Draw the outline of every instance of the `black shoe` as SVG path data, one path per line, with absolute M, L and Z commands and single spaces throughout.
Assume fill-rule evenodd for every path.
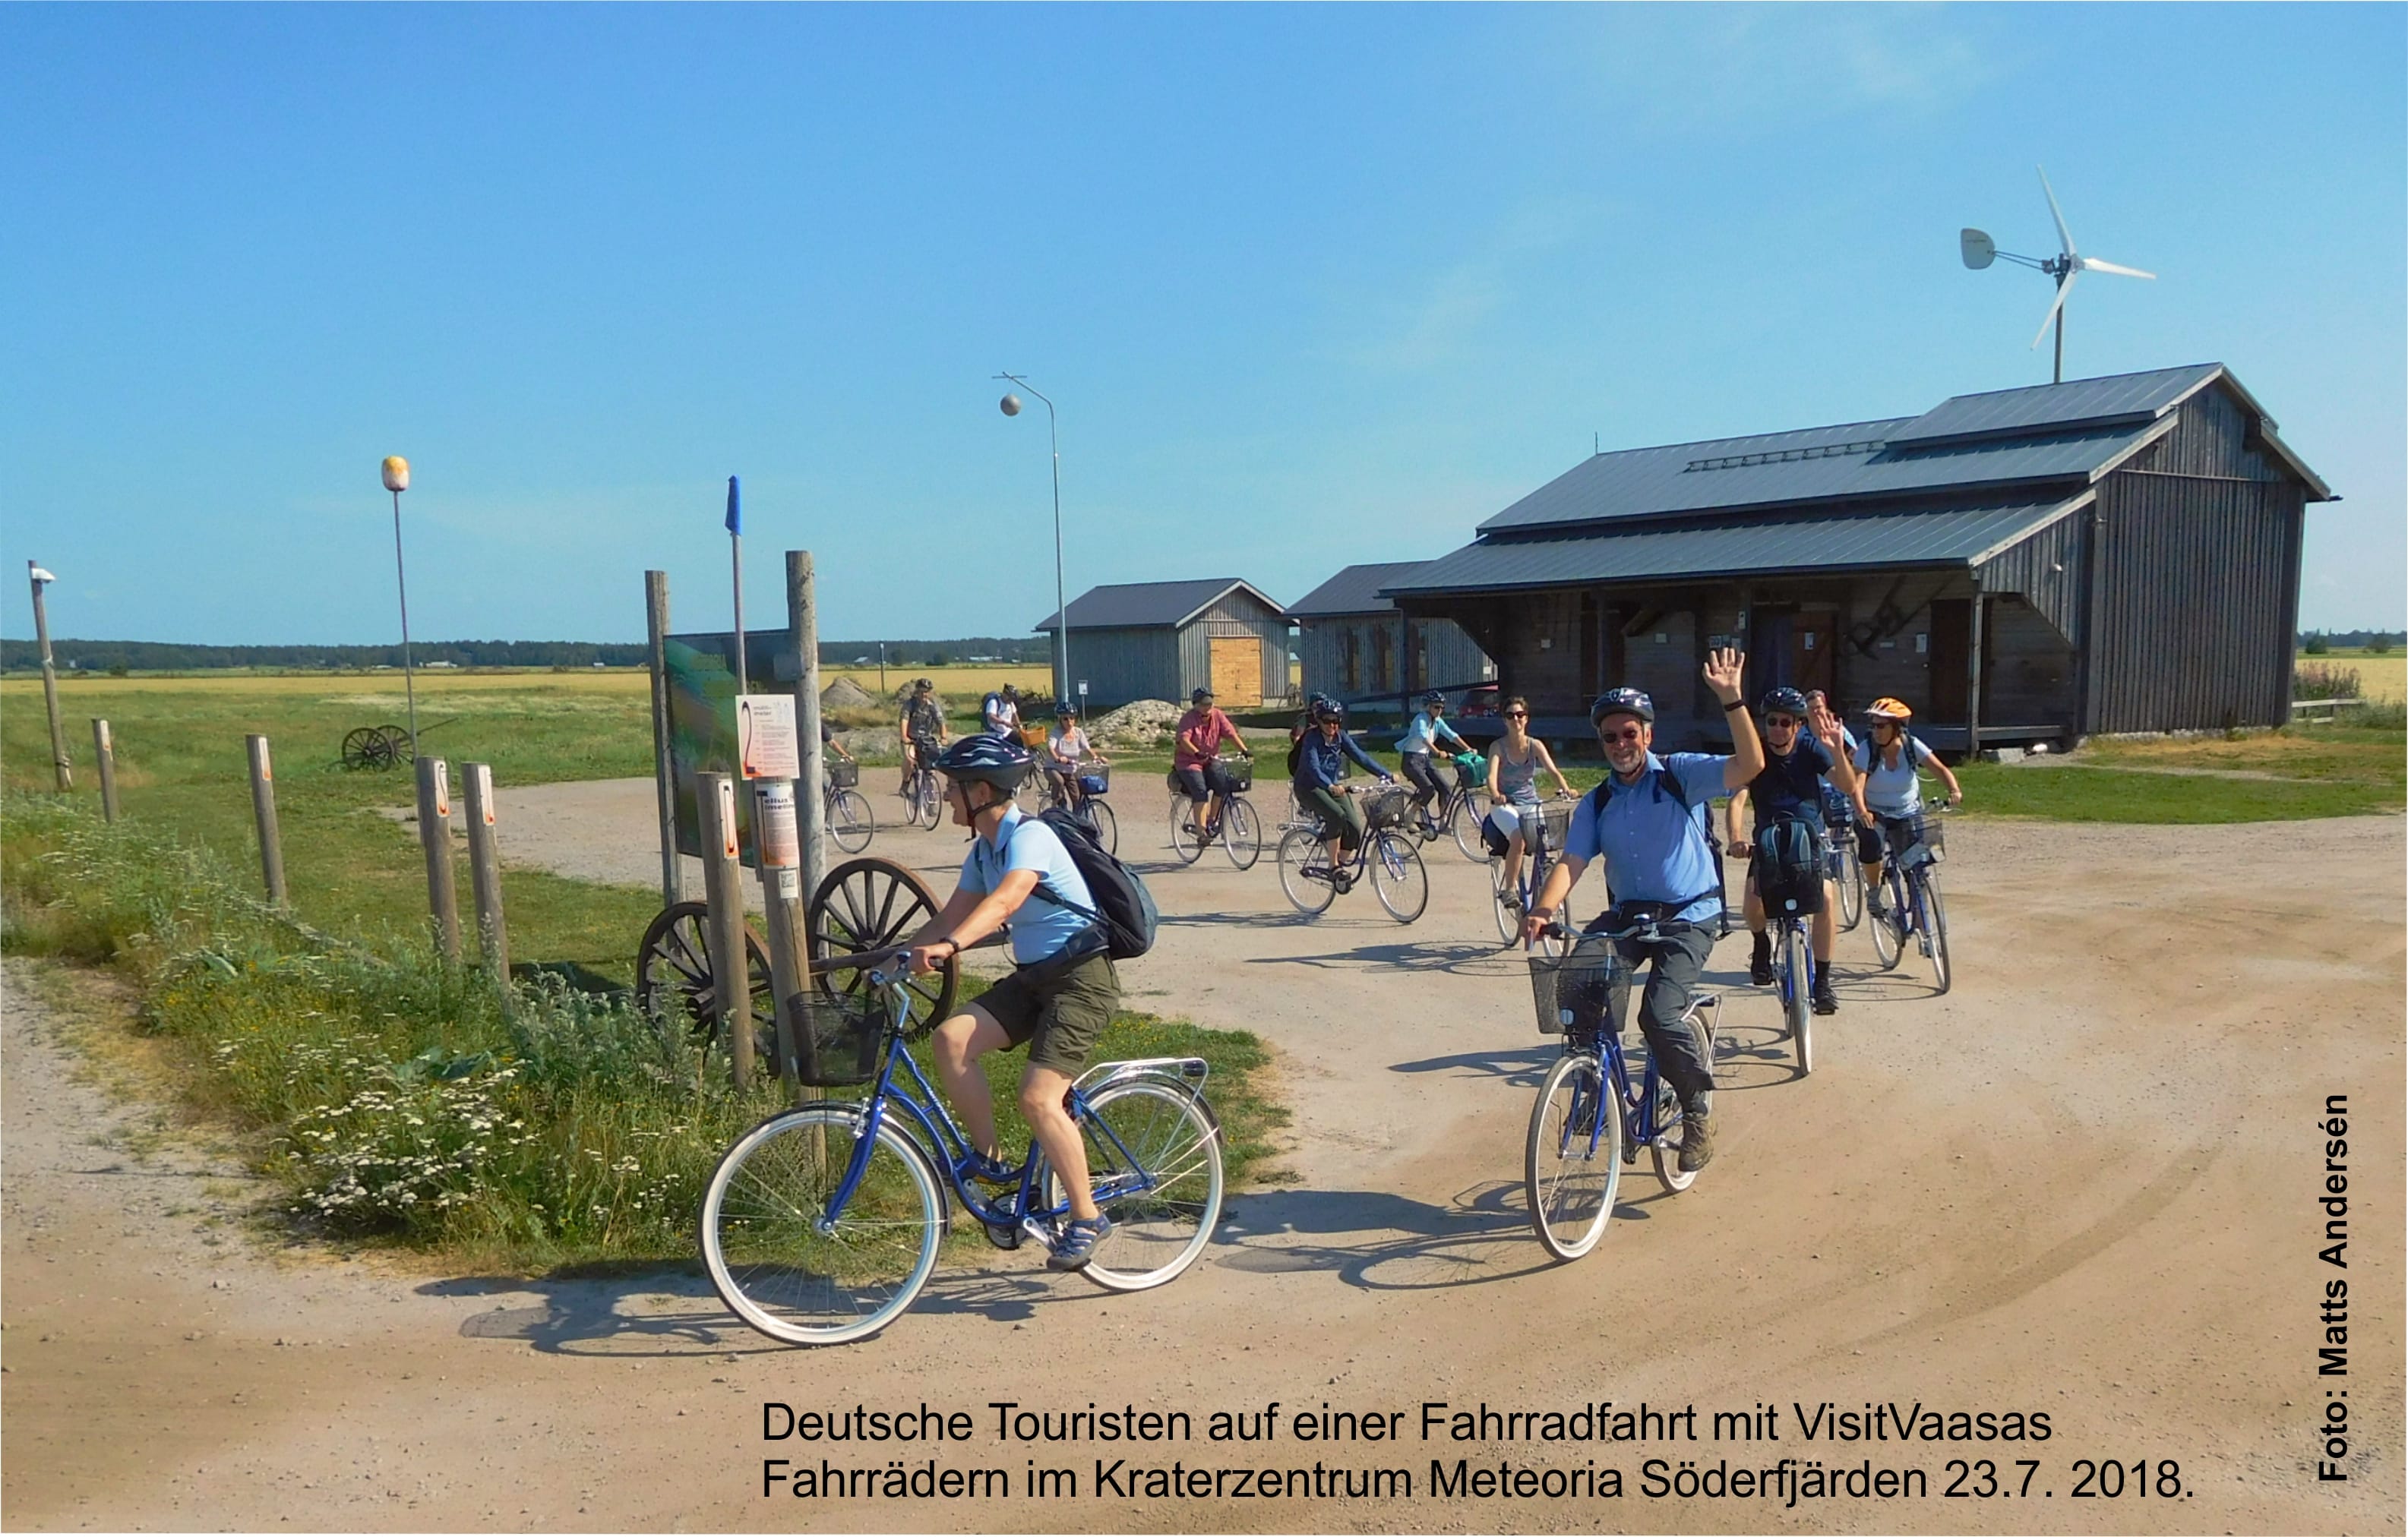
M 1713 1143 L 1710 1116 L 1691 1113 L 1684 1116 L 1683 1139 L 1677 1166 L 1680 1173 L 1693 1174 L 1702 1170 L 1711 1161 L 1713 1155 Z
M 1836 1014 L 1839 1009 L 1839 1003 L 1831 987 L 1828 982 L 1823 982 L 1815 988 L 1812 995 L 1812 1008 L 1814 1015 L 1825 1016 Z
M 1760 986 L 1770 986 L 1774 979 L 1770 944 L 1765 936 L 1759 935 L 1756 939 L 1750 963 L 1750 977 L 1752 985 Z
M 1350 891 L 1354 883 L 1354 876 L 1349 871 L 1332 871 L 1331 879 L 1334 889 L 1338 894 L 1345 894 Z

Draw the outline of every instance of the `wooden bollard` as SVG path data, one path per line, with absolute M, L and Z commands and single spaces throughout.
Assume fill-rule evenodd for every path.
M 697 774 L 697 806 L 700 812 L 706 906 L 706 947 L 713 983 L 713 1021 L 729 1049 L 734 1085 L 739 1092 L 749 1089 L 754 1063 L 750 1005 L 751 993 L 740 876 L 738 829 L 733 779 L 723 772 Z
M 674 768 L 672 744 L 675 727 L 667 676 L 666 649 L 669 620 L 669 595 L 666 572 L 653 570 L 645 573 L 652 717 L 664 906 L 683 901 L 682 872 L 676 840 Z
M 251 782 L 265 884 L 269 903 L 280 907 L 289 904 L 282 863 L 268 737 L 253 733 L 246 737 Z
M 777 778 L 755 781 L 754 820 L 755 848 L 764 896 L 767 936 L 771 970 L 780 1074 L 789 1089 L 799 1092 L 798 1069 L 802 1032 L 809 1027 L 798 1010 L 809 983 L 801 878 L 803 866 L 795 780 Z
M 420 834 L 425 861 L 431 916 L 444 960 L 456 964 L 461 955 L 460 932 L 449 827 L 451 806 L 448 764 L 444 759 L 421 757 L 415 760 Z
M 118 804 L 113 760 L 113 746 L 108 720 L 94 717 L 92 721 L 104 820 L 113 823 L 118 818 Z
M 509 954 L 497 851 L 491 765 L 477 761 L 463 764 L 466 829 L 474 900 L 481 960 L 497 983 L 507 988 L 509 974 Z

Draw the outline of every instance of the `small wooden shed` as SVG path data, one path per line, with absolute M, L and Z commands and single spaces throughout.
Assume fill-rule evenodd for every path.
M 1285 701 L 1289 694 L 1289 619 L 1282 607 L 1252 584 L 1235 576 L 1192 580 L 1104 585 L 1094 588 L 1069 603 L 1068 644 L 1072 696 L 1083 679 L 1090 710 L 1109 708 L 1141 698 L 1183 702 L 1196 687 L 1211 687 L 1224 707 L 1249 708 Z M 1034 629 L 1051 634 L 1062 624 L 1059 612 L 1041 619 Z
M 1494 680 L 1496 666 L 1466 632 L 1452 619 L 1408 618 L 1381 589 L 1406 579 L 1426 562 L 1356 563 L 1343 568 L 1286 610 L 1297 626 L 1303 689 L 1351 702 L 1369 702 L 1383 695 L 1409 696 L 1433 688 L 1456 692 Z

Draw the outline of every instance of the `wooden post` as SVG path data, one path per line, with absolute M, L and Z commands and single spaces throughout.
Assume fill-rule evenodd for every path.
M 753 1065 L 753 1047 L 750 1016 L 749 959 L 745 944 L 738 840 L 733 779 L 722 772 L 696 775 L 707 908 L 706 948 L 713 984 L 714 1024 L 728 1046 L 735 1087 L 740 1093 L 749 1088 Z
M 113 748 L 109 724 L 105 719 L 95 718 L 92 721 L 95 749 L 95 756 L 105 820 L 113 823 L 117 818 L 119 809 L 114 774 Z
M 674 762 L 673 754 L 674 717 L 666 671 L 666 646 L 669 621 L 669 600 L 666 572 L 654 570 L 645 572 L 652 714 L 662 871 L 663 905 L 674 905 L 683 900 L 681 861 L 676 842 Z
M 265 883 L 269 903 L 280 907 L 288 904 L 274 793 L 268 737 L 254 733 L 246 737 L 250 774 Z
M 798 1051 L 801 1031 L 807 1027 L 797 1009 L 808 982 L 807 939 L 804 932 L 805 900 L 801 894 L 800 823 L 796 781 L 765 778 L 754 783 L 753 822 L 756 856 L 765 900 L 767 935 L 772 973 L 780 1075 L 799 1101 Z
M 791 638 L 798 655 L 796 691 L 798 756 L 801 772 L 796 787 L 803 901 L 819 889 L 828 868 L 823 825 L 825 818 L 824 757 L 820 739 L 821 716 L 814 567 L 810 551 L 789 551 L 786 557 Z
M 71 764 L 64 746 L 56 686 L 54 663 L 47 625 L 45 590 L 49 577 L 30 560 L 32 598 L 56 787 L 61 793 L 73 790 Z
M 1970 602 L 1969 637 L 1967 665 L 1967 762 L 1977 761 L 1980 749 L 1980 687 L 1984 642 L 1984 595 L 1977 583 Z
M 463 764 L 466 832 L 481 961 L 506 992 L 509 973 L 508 944 L 497 851 L 492 772 L 489 763 L 468 762 Z
M 442 954 L 447 962 L 457 963 L 462 951 L 449 825 L 451 805 L 448 763 L 441 758 L 418 757 L 415 761 L 417 779 L 417 805 L 422 844 L 424 853 L 431 915 Z

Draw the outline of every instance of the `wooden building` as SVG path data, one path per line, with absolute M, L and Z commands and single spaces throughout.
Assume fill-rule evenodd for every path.
M 1460 626 L 1449 619 L 1409 619 L 1381 590 L 1418 570 L 1426 562 L 1350 564 L 1286 609 L 1297 626 L 1302 688 L 1353 703 L 1371 703 L 1385 695 L 1402 698 L 1434 688 L 1455 692 L 1493 680 L 1495 665 Z
M 1223 707 L 1252 707 L 1285 700 L 1289 691 L 1289 620 L 1280 605 L 1241 578 L 1224 578 L 1097 586 L 1068 605 L 1068 648 L 1072 688 L 1084 679 L 1090 710 L 1107 709 L 1140 698 L 1183 703 L 1195 687 L 1211 687 Z M 1050 634 L 1060 625 L 1058 611 L 1033 627 Z
M 1717 746 L 1728 736 L 1698 670 L 1709 647 L 1743 646 L 1750 701 L 1778 681 L 1824 689 L 1850 711 L 1886 694 L 1913 704 L 1919 736 L 1953 752 L 2108 733 L 2279 724 L 2287 718 L 2305 505 L 2336 495 L 2277 435 L 2273 420 L 2220 363 L 1954 397 L 1921 416 L 1597 455 L 1480 524 L 1475 542 L 1383 588 L 1410 617 L 1455 619 L 1498 662 L 1504 690 L 1530 696 L 1540 729 L 1558 739 L 1586 737 L 1585 702 L 1605 688 L 1628 683 L 1654 695 L 1662 747 Z

